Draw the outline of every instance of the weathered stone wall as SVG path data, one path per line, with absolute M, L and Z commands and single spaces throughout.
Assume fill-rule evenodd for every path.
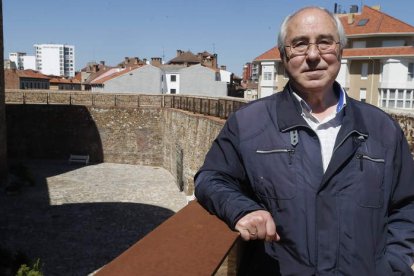
M 186 192 L 187 195 L 193 195 L 194 187 L 193 177 L 203 163 L 206 154 L 214 140 L 223 126 L 224 120 L 180 110 L 172 109 L 164 109 L 163 116 L 163 128 L 164 162 L 163 167 L 170 171 L 176 179 L 178 187 Z
M 220 102 L 213 99 L 198 99 L 186 97 L 171 98 L 159 96 L 139 95 L 106 95 L 82 93 L 51 93 L 47 92 L 35 93 L 10 92 L 6 98 L 11 104 L 6 105 L 7 118 L 8 154 L 9 158 L 32 158 L 67 159 L 70 154 L 89 154 L 92 162 L 109 162 L 161 166 L 169 170 L 177 180 L 177 186 L 191 196 L 194 189 L 193 177 L 204 161 L 204 157 L 223 125 L 224 120 L 217 117 L 200 114 L 201 113 L 218 114 L 222 117 L 239 103 L 224 100 L 218 112 L 209 112 Z M 414 151 L 414 115 L 408 112 L 402 113 L 388 111 L 400 124 L 406 135 L 412 152 Z M 195 113 L 198 109 L 200 113 Z
M 29 105 L 7 105 L 6 110 L 7 114 L 8 140 L 8 157 L 14 159 L 34 158 L 61 159 L 67 159 L 70 154 L 89 154 L 92 162 L 106 162 L 162 166 L 163 162 L 162 137 L 162 130 L 160 122 L 163 111 L 159 108 L 101 108 L 80 106 L 58 105 Z
M 402 112 L 392 111 L 394 112 L 390 112 L 391 116 L 399 123 L 406 136 L 410 149 L 414 157 L 414 113 Z

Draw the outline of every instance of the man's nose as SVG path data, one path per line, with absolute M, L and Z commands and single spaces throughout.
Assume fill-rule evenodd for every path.
M 307 53 L 306 55 L 308 59 L 313 59 L 318 58 L 320 57 L 320 53 L 318 48 L 317 45 L 318 44 L 310 44 L 308 48 Z

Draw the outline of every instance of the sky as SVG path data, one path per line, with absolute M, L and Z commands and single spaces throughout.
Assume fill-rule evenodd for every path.
M 324 7 L 332 11 L 336 2 L 347 12 L 351 5 L 381 6 L 381 11 L 414 26 L 414 0 L 339 0 L 335 1 L 319 0 L 148 0 L 3 0 L 4 55 L 7 59 L 10 52 L 25 52 L 29 55 L 34 55 L 33 45 L 51 43 L 75 45 L 76 70 L 80 70 L 90 61 L 104 61 L 109 65 L 116 65 L 126 57 L 135 57 L 151 59 L 151 57 L 162 57 L 166 62 L 175 57 L 178 49 L 195 53 L 206 51 L 218 54 L 218 65 L 227 65 L 227 70 L 241 76 L 243 65 L 276 45 L 277 34 L 284 17 L 302 7 L 311 5 Z

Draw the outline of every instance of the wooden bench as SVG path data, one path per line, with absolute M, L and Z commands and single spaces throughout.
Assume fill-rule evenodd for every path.
M 68 161 L 70 163 L 68 164 L 77 163 L 84 163 L 86 165 L 90 164 L 89 163 L 89 155 L 75 155 L 71 154 Z

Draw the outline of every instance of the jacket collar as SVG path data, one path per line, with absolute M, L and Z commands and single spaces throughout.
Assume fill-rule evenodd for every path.
M 276 103 L 277 122 L 281 132 L 285 132 L 298 127 L 309 127 L 301 115 L 302 108 L 298 100 L 294 96 L 289 81 L 279 96 L 279 99 Z M 350 132 L 355 131 L 364 135 L 368 135 L 367 129 L 362 119 L 362 114 L 351 98 L 346 94 L 346 105 L 342 108 L 340 112 L 344 112 L 344 115 L 341 130 L 340 132 L 346 135 Z M 341 89 L 339 84 L 335 80 L 334 85 L 334 89 Z

